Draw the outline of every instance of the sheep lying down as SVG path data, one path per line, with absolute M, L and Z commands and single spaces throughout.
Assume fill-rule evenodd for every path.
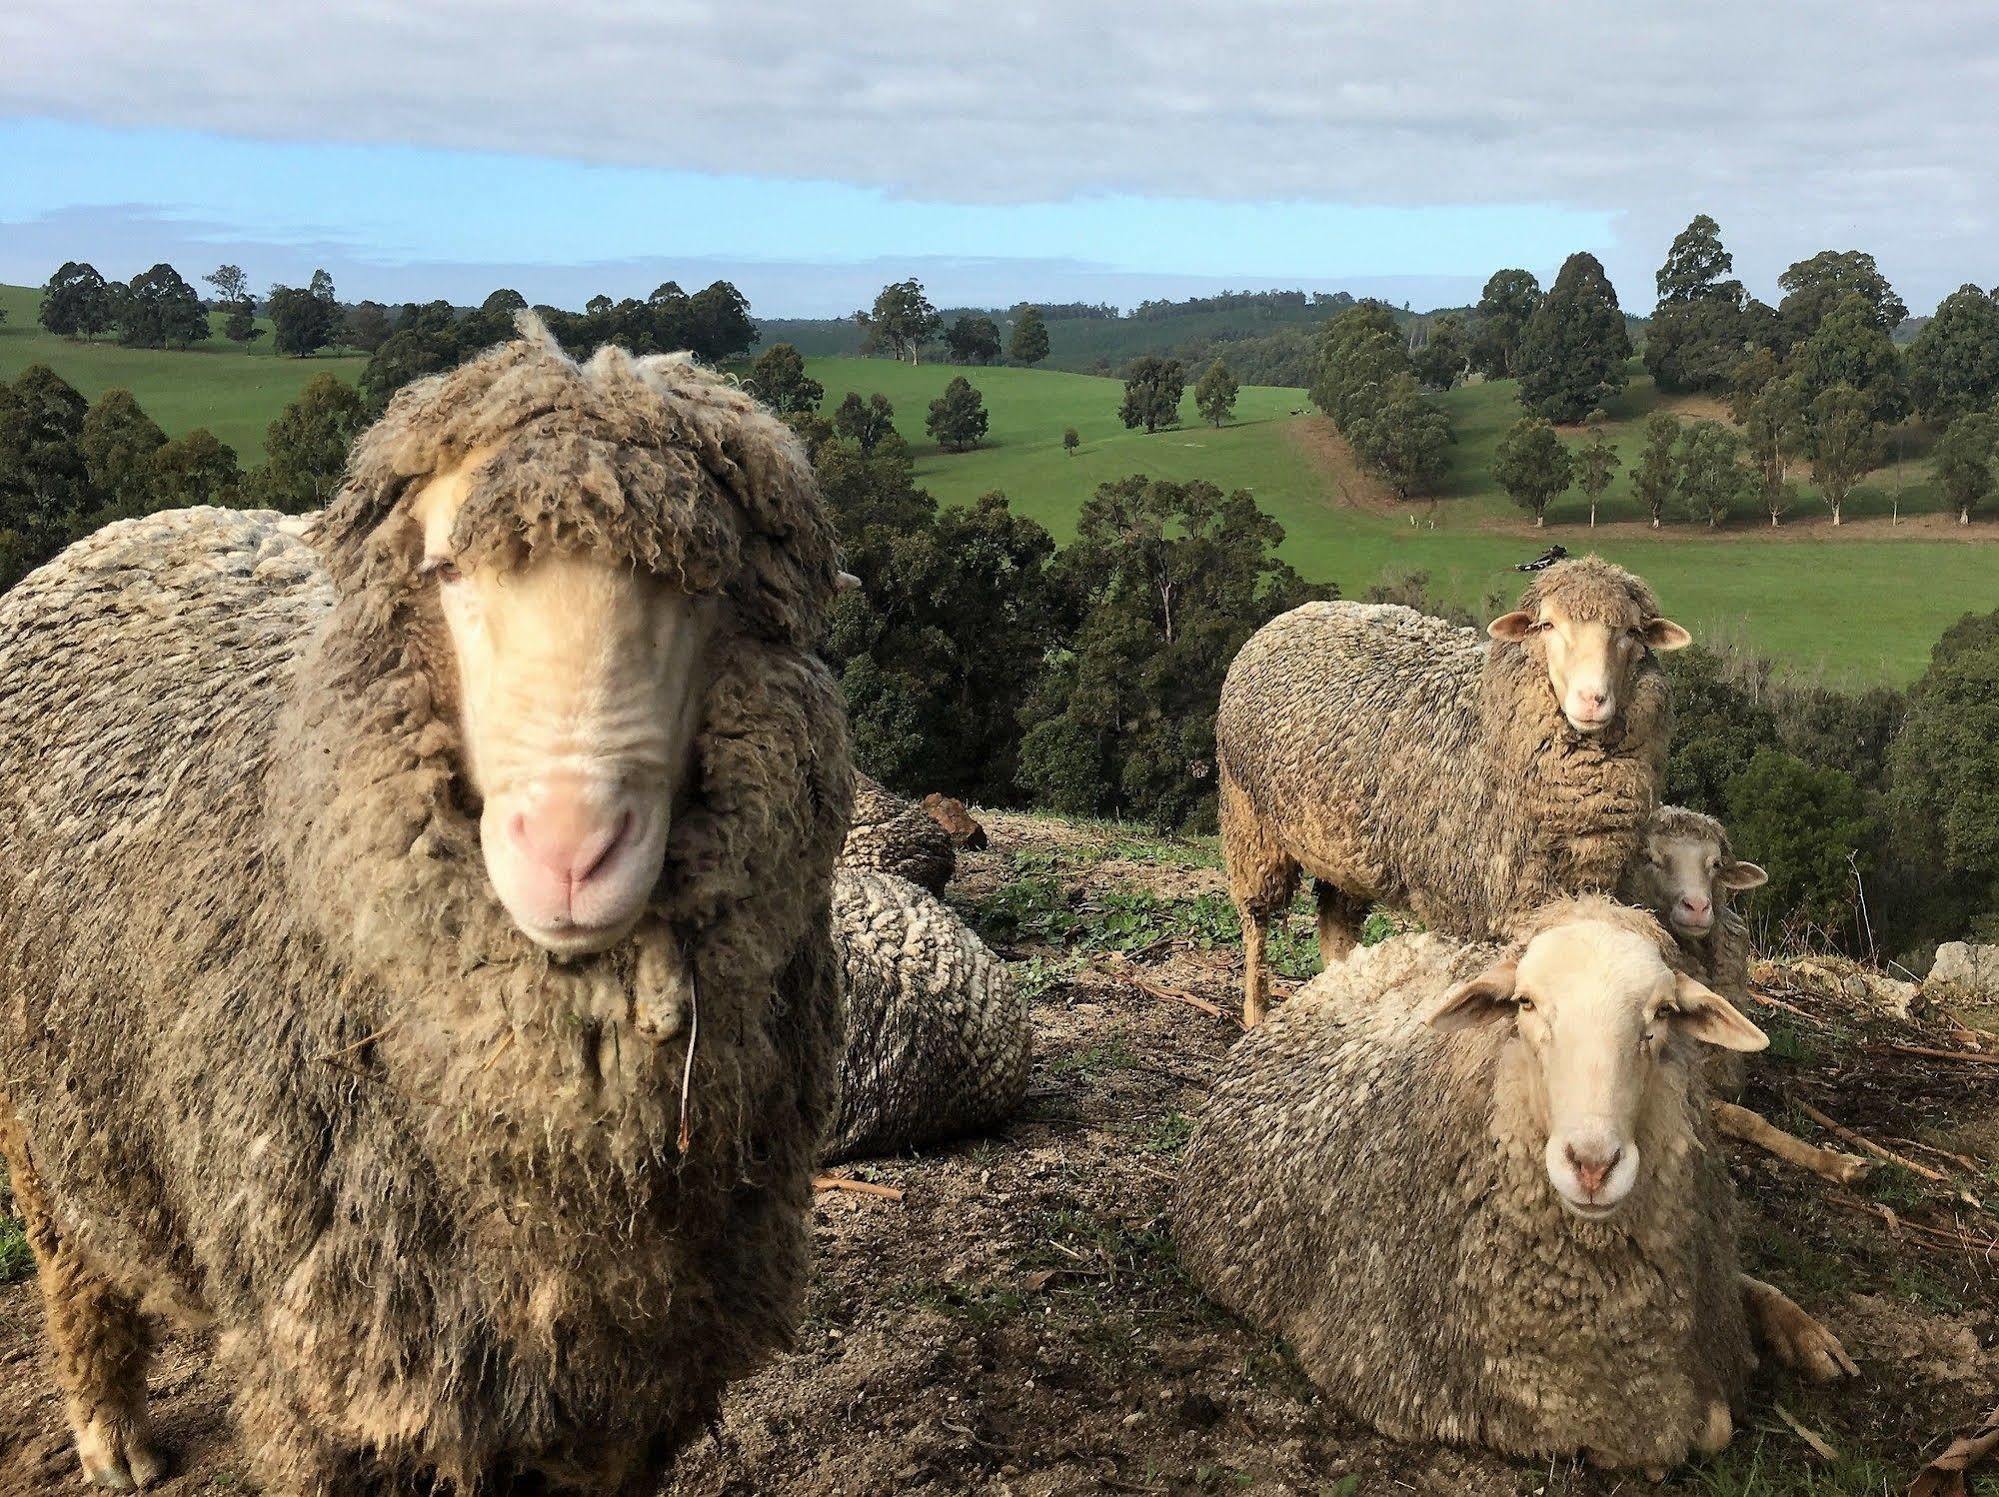
M 845 975 L 846 1039 L 840 1069 L 840 1107 L 826 1158 L 837 1160 L 909 1149 L 991 1128 L 1015 1112 L 1026 1090 L 1030 1045 L 1026 1003 L 1001 961 L 945 903 L 902 877 L 837 868 L 832 895 L 833 940 Z
M 1602 1465 L 1665 1468 L 1728 1443 L 1758 1343 L 1781 1363 L 1823 1380 L 1854 1370 L 1837 1340 L 1776 1290 L 1740 1272 L 1732 1184 L 1711 1133 L 1699 1049 L 1760 1050 L 1767 1039 L 1723 998 L 1674 968 L 1674 941 L 1646 915 L 1594 896 L 1545 906 L 1516 948 L 1456 944 L 1429 933 L 1393 939 L 1326 971 L 1232 1052 L 1189 1149 L 1175 1213 L 1183 1262 L 1216 1299 L 1290 1342 L 1307 1373 L 1331 1397 L 1391 1437 L 1458 1442 L 1541 1459 L 1583 1453 Z

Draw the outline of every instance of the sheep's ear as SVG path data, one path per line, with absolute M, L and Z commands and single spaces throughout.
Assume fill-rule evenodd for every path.
M 1662 1007 L 1661 1016 L 1668 1018 L 1674 1029 L 1692 1039 L 1721 1048 L 1745 1052 L 1761 1051 L 1770 1044 L 1767 1035 L 1748 1020 L 1729 1001 L 1686 974 L 1675 974 L 1675 995 Z
M 1643 633 L 1646 644 L 1655 651 L 1668 652 L 1683 648 L 1692 643 L 1692 636 L 1686 629 L 1669 619 L 1655 618 L 1645 624 Z
M 1721 870 L 1720 879 L 1722 886 L 1731 890 L 1742 891 L 1760 887 L 1768 882 L 1768 873 L 1760 866 L 1749 862 L 1737 861 Z
M 1509 956 L 1498 961 L 1476 976 L 1454 987 L 1442 996 L 1425 1015 L 1426 1024 L 1443 1032 L 1453 1032 L 1508 1016 L 1513 1012 L 1518 957 Z
M 1515 611 L 1496 618 L 1488 626 L 1488 634 L 1491 639 L 1504 642 L 1515 643 L 1523 641 L 1532 631 L 1537 621 L 1534 614 L 1526 611 Z

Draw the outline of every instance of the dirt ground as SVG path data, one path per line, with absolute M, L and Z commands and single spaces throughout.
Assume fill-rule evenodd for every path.
M 1606 1494 L 1645 1483 L 1557 1465 L 1533 1468 L 1468 1451 L 1392 1444 L 1322 1403 L 1276 1343 L 1205 1303 L 1175 1263 L 1167 1215 L 1175 1164 L 1216 1068 L 1235 1036 L 1235 931 L 1209 844 L 1156 844 L 1111 830 L 987 815 L 994 849 L 964 857 L 951 897 L 1006 955 L 1031 996 L 1037 1058 L 1026 1107 L 999 1136 L 847 1171 L 900 1197 L 826 1190 L 814 1209 L 821 1256 L 797 1350 L 733 1392 L 720 1427 L 690 1450 L 673 1494 L 1222 1493 Z M 1962 1051 L 1973 1039 L 1940 1012 L 1905 1025 L 1778 985 L 1752 1014 L 1777 1040 L 1754 1073 L 1747 1103 L 1820 1142 L 1832 1142 L 1800 1110 L 1808 1102 L 1941 1179 L 1890 1167 L 1858 1188 L 1839 1190 L 1741 1148 L 1733 1158 L 1747 1200 L 1745 1261 L 1830 1324 L 1864 1370 L 1861 1379 L 1819 1389 L 1764 1372 L 1730 1452 L 1671 1481 L 1697 1493 L 1898 1493 L 1952 1434 L 1999 1400 L 1999 1224 L 1980 1202 L 1999 1202 L 1999 1066 L 1903 1055 L 1894 1044 Z M 40 1343 L 32 1283 L 0 1289 L 0 1493 L 79 1490 Z M 153 1376 L 154 1406 L 176 1475 L 162 1490 L 175 1494 L 246 1490 L 217 1384 L 198 1340 L 169 1339 Z M 1310 971 L 1306 920 L 1272 949 L 1281 970 Z M 1797 1426 L 1835 1453 L 1815 1455 Z

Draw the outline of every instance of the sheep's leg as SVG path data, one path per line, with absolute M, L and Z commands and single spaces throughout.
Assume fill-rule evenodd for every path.
M 1758 1342 L 1781 1364 L 1813 1380 L 1822 1382 L 1858 1374 L 1858 1369 L 1834 1334 L 1773 1286 L 1746 1274 L 1740 1276 L 1745 1307 Z
M 1230 892 L 1242 925 L 1244 956 L 1244 1026 L 1250 1029 L 1261 1023 L 1266 1013 L 1268 993 L 1265 962 L 1266 922 L 1289 905 L 1301 870 L 1278 843 L 1223 763 L 1219 783 L 1220 831 Z
M 1329 966 L 1344 959 L 1358 943 L 1368 907 L 1366 902 L 1355 898 L 1326 879 L 1314 879 L 1318 913 L 1317 930 L 1322 966 Z
M 5 1153 L 13 1191 L 37 1265 L 45 1305 L 45 1322 L 83 1475 L 96 1486 L 121 1492 L 145 1488 L 162 1479 L 163 1467 L 153 1445 L 145 1382 L 152 1344 L 135 1302 L 94 1271 L 57 1225 L 18 1124 L 0 1104 L 0 1151 Z

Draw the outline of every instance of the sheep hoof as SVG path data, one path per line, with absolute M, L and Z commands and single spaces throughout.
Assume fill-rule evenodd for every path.
M 1704 1455 L 1716 1455 L 1731 1442 L 1733 1434 L 1732 1414 L 1726 1403 L 1717 1401 L 1709 1404 L 1705 1428 L 1697 1442 L 1698 1451 Z
M 1764 1347 L 1781 1365 L 1813 1381 L 1830 1382 L 1845 1376 L 1858 1376 L 1858 1369 L 1836 1336 L 1827 1328 L 1775 1288 L 1752 1280 L 1750 1284 L 1751 1304 L 1759 1339 Z
M 98 1417 L 87 1422 L 77 1436 L 77 1450 L 85 1479 L 103 1489 L 124 1492 L 147 1489 L 162 1481 L 165 1468 L 154 1447 L 143 1419 L 135 1420 L 113 1417 Z

